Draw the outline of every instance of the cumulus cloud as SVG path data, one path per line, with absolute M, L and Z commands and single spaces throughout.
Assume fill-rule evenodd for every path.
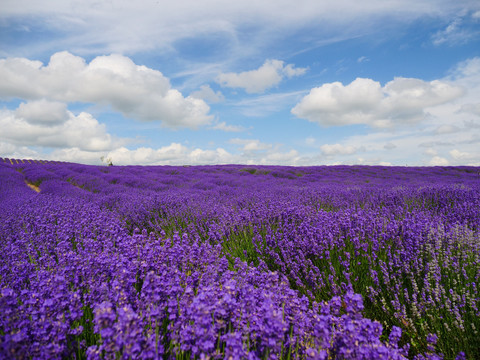
M 435 149 L 431 148 L 427 148 L 424 152 L 424 154 L 431 156 L 435 156 L 439 154 L 438 153 Z
M 124 148 L 108 153 L 107 157 L 112 159 L 113 164 L 122 165 L 127 165 L 132 163 L 146 165 L 182 165 L 187 164 L 191 165 L 214 164 L 249 164 L 278 165 L 292 165 L 307 164 L 305 158 L 300 155 L 297 150 L 293 149 L 286 151 L 282 151 L 278 149 L 270 149 L 260 152 L 246 152 L 242 154 L 236 154 L 229 152 L 221 147 L 214 149 L 189 148 L 180 144 L 174 143 L 158 149 L 147 148 L 131 150 Z M 76 161 L 84 156 L 91 156 L 91 153 L 82 153 L 78 152 L 68 161 Z
M 34 61 L 24 58 L 9 58 L 0 60 L 0 96 L 6 98 L 18 98 L 31 100 L 44 99 L 67 102 L 79 102 L 101 104 L 109 106 L 126 116 L 145 121 L 161 121 L 165 126 L 174 127 L 188 127 L 193 128 L 210 123 L 212 117 L 208 115 L 209 107 L 203 100 L 191 97 L 185 97 L 177 90 L 172 88 L 168 79 L 159 71 L 135 64 L 130 58 L 120 55 L 97 56 L 88 65 L 84 59 L 65 51 L 56 53 L 51 57 L 49 63 L 45 67 L 40 61 Z
M 196 91 L 191 93 L 190 96 L 194 98 L 201 99 L 211 103 L 216 103 L 224 101 L 225 99 L 223 95 L 220 91 L 213 91 L 209 85 L 202 85 L 199 90 Z
M 82 150 L 89 151 L 100 151 L 109 150 L 125 142 L 115 138 L 107 133 L 105 125 L 100 123 L 88 113 L 83 112 L 76 116 L 66 109 L 66 104 L 42 100 L 29 103 L 23 103 L 15 110 L 0 110 L 0 141 L 19 146 L 37 146 L 59 148 L 77 147 Z
M 457 98 L 463 94 L 463 89 L 459 86 L 441 80 L 427 81 L 411 78 L 396 78 L 382 87 L 380 83 L 371 79 L 363 78 L 358 78 L 346 86 L 339 82 L 329 83 L 312 89 L 291 111 L 296 116 L 324 126 L 340 126 L 356 124 L 364 124 L 374 127 L 390 127 L 397 124 L 418 123 L 426 117 L 428 107 L 445 103 Z
M 447 166 L 449 165 L 449 161 L 446 159 L 442 157 L 438 156 L 435 156 L 430 160 L 429 165 L 434 166 Z
M 462 152 L 456 149 L 454 149 L 449 152 L 449 153 L 454 159 L 458 160 L 469 159 L 471 156 L 472 155 L 466 152 Z
M 289 165 L 297 165 L 297 163 L 301 162 L 302 158 L 297 150 L 293 149 L 286 152 L 282 152 L 276 151 L 267 153 L 265 156 L 259 159 L 258 163 L 268 165 L 268 164 Z
M 171 143 L 173 144 L 156 149 L 144 147 L 141 147 L 134 150 L 130 150 L 124 147 L 116 149 L 108 153 L 107 157 L 116 163 L 120 164 L 169 164 L 180 160 L 186 156 L 188 152 L 188 148 L 181 144 L 177 143 Z
M 452 157 L 453 161 L 457 164 L 475 166 L 480 166 L 480 154 L 477 150 L 477 152 L 473 152 L 461 151 L 457 149 L 452 149 L 454 150 L 449 151 L 449 155 Z
M 266 60 L 264 64 L 256 70 L 252 70 L 239 73 L 230 72 L 228 73 L 222 73 L 216 77 L 216 82 L 218 83 L 223 87 L 238 88 L 242 88 L 248 93 L 262 93 L 269 88 L 278 85 L 284 77 L 290 78 L 294 76 L 299 76 L 304 74 L 308 70 L 305 68 L 295 68 L 294 65 L 290 64 L 285 65 L 283 61 L 272 59 L 274 60 Z
M 110 159 L 114 165 L 129 165 L 133 164 L 144 165 L 182 165 L 189 164 L 193 165 L 208 164 L 222 164 L 238 162 L 233 155 L 221 148 L 213 150 L 193 149 L 179 143 L 173 143 L 157 148 L 145 147 L 141 147 L 134 149 L 129 149 L 125 147 L 120 147 L 108 152 L 98 152 L 85 151 L 75 147 L 74 148 L 62 149 L 57 150 L 50 155 L 53 158 L 65 161 L 95 164 L 99 164 L 101 156 Z
M 104 157 L 110 159 L 114 165 L 129 165 L 133 164 L 146 165 L 184 165 L 221 164 L 253 164 L 276 165 L 295 165 L 305 163 L 305 159 L 294 149 L 286 151 L 281 151 L 277 149 L 270 149 L 264 152 L 248 152 L 241 154 L 233 154 L 220 147 L 215 149 L 190 148 L 179 143 L 170 143 L 172 144 L 157 148 L 143 147 L 135 149 L 130 149 L 123 147 L 118 148 L 109 152 L 94 152 L 81 150 L 77 148 L 61 149 L 55 151 L 48 156 L 34 156 L 34 158 L 50 158 L 63 161 L 76 162 L 94 164 L 100 164 L 100 157 Z M 2 144 L 0 141 L 0 151 Z
M 66 121 L 70 116 L 67 110 L 66 104 L 59 102 L 53 102 L 44 99 L 25 103 L 21 103 L 17 110 L 15 112 L 15 116 L 24 120 L 33 125 L 43 125 L 47 126 L 60 124 Z
M 189 163 L 194 164 L 224 164 L 231 163 L 235 161 L 235 156 L 234 156 L 222 148 L 218 148 L 214 150 L 205 150 L 197 148 L 189 153 L 188 158 Z
M 45 159 L 45 156 L 40 155 L 37 151 L 33 150 L 26 146 L 20 146 L 7 142 L 5 142 L 0 139 L 0 151 L 1 157 L 5 158 L 24 159 Z

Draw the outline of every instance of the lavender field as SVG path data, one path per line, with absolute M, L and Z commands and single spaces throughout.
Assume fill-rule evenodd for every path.
M 78 164 L 0 159 L 0 359 L 269 359 L 476 359 L 480 352 L 480 168 L 466 167 L 411 168 L 352 166 L 292 167 L 226 165 L 185 167 L 161 166 L 90 166 Z

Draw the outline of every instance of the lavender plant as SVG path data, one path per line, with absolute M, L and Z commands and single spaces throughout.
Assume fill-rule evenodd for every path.
M 0 250 L 3 255 L 0 273 L 0 358 L 145 359 L 172 358 L 280 359 L 475 358 L 478 353 L 480 253 L 480 169 L 467 167 L 440 168 L 326 167 L 207 166 L 191 167 L 98 167 L 66 163 L 0 160 Z M 33 191 L 26 183 L 36 184 L 41 192 Z

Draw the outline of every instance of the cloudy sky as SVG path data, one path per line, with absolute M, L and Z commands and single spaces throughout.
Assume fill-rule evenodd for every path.
M 95 164 L 102 164 L 101 157 L 110 158 L 114 164 L 221 164 L 225 163 L 307 165 L 333 164 L 430 165 L 480 165 L 480 2 L 476 0 L 332 0 L 240 0 L 235 2 L 218 0 L 70 0 L 1 0 L 0 5 L 0 157 L 46 159 Z

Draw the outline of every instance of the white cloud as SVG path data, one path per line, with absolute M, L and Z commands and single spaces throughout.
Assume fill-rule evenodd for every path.
M 435 133 L 437 119 L 433 118 L 427 122 L 432 123 L 427 126 L 406 128 L 392 132 L 384 131 L 352 136 L 342 139 L 342 145 L 362 150 L 362 156 L 366 159 L 376 159 L 376 163 L 387 161 L 396 165 L 424 166 L 433 164 L 444 165 L 440 159 L 447 159 L 449 165 L 474 165 L 480 162 L 480 154 L 478 150 L 480 142 L 480 128 L 459 127 L 459 131 L 453 136 L 449 133 Z M 341 157 L 339 155 L 331 157 L 338 162 L 340 157 L 353 164 L 357 161 L 353 158 L 356 154 Z M 454 149 L 464 154 L 469 154 L 472 156 L 460 158 L 456 152 L 450 153 Z M 451 112 L 446 112 L 442 120 L 448 125 L 447 121 L 451 116 Z M 395 148 L 387 150 L 385 144 L 394 144 Z M 452 124 L 457 120 L 453 119 Z
M 99 164 L 102 156 L 111 160 L 114 165 L 129 165 L 133 164 L 144 165 L 169 165 L 200 164 L 221 164 L 235 162 L 233 156 L 223 149 L 219 148 L 215 150 L 191 149 L 179 143 L 173 143 L 159 148 L 141 147 L 133 150 L 125 147 L 120 147 L 108 152 L 96 152 L 84 151 L 77 148 L 71 148 L 58 150 L 51 154 L 52 157 L 66 161 Z
M 460 131 L 460 128 L 456 126 L 449 124 L 445 124 L 436 128 L 434 132 L 437 134 L 450 134 L 455 133 Z
M 66 104 L 59 102 L 51 102 L 43 99 L 26 103 L 21 103 L 15 112 L 15 116 L 24 120 L 33 125 L 46 125 L 44 126 L 60 124 L 64 122 L 70 117 L 67 108 Z
M 188 156 L 189 163 L 194 164 L 226 164 L 230 163 L 235 162 L 235 157 L 222 148 L 218 148 L 214 150 L 209 150 L 197 149 L 193 150 Z
M 295 68 L 293 64 L 287 64 L 287 65 L 283 67 L 282 72 L 289 78 L 296 76 L 300 76 L 305 74 L 308 69 L 309 68 Z
M 56 102 L 50 102 L 42 100 L 30 103 L 23 103 L 15 110 L 0 110 L 0 141 L 19 146 L 36 146 L 60 148 L 76 147 L 86 151 L 94 151 L 109 150 L 125 142 L 125 140 L 116 139 L 106 132 L 106 127 L 98 122 L 91 114 L 83 112 L 76 116 L 65 108 L 64 104 Z M 52 110 L 53 121 L 48 120 Z
M 190 96 L 194 98 L 201 99 L 211 103 L 216 103 L 224 101 L 225 99 L 223 95 L 220 91 L 214 92 L 209 85 L 202 85 L 199 90 L 191 93 Z
M 431 148 L 427 148 L 424 152 L 426 155 L 433 156 L 437 156 L 438 154 L 438 153 L 435 149 Z
M 120 55 L 101 56 L 94 58 L 88 65 L 83 58 L 64 52 L 52 54 L 49 64 L 45 67 L 41 62 L 20 58 L 9 58 L 0 60 L 0 96 L 6 98 L 16 97 L 29 100 L 44 99 L 71 102 L 81 102 L 108 105 L 128 117 L 132 117 L 145 121 L 161 121 L 165 126 L 174 127 L 189 127 L 193 128 L 210 123 L 212 117 L 208 115 L 209 109 L 208 105 L 202 100 L 191 97 L 183 97 L 179 91 L 171 88 L 169 81 L 162 73 L 144 66 L 136 65 L 130 58 Z
M 451 141 L 444 141 L 434 140 L 438 138 L 438 136 L 432 137 L 425 137 L 424 133 L 422 135 L 418 137 L 422 140 L 418 142 L 418 147 L 422 148 L 441 147 L 447 147 L 452 146 L 455 144 Z M 421 141 L 423 140 L 430 140 L 428 141 Z
M 25 159 L 45 159 L 45 156 L 40 155 L 38 152 L 31 149 L 26 146 L 20 146 L 7 142 L 3 142 L 0 138 L 0 157 L 4 158 Z
M 263 143 L 260 140 L 256 139 L 247 139 L 233 138 L 235 139 L 230 139 L 230 143 L 242 146 L 241 150 L 246 152 L 259 151 L 270 149 L 272 146 L 271 144 Z
M 41 50 L 49 52 L 60 43 L 65 48 L 69 48 L 86 53 L 98 53 L 150 51 L 154 49 L 171 49 L 177 40 L 207 34 L 226 35 L 231 43 L 245 50 L 255 47 L 262 47 L 279 39 L 282 35 L 295 33 L 299 28 L 310 28 L 313 34 L 320 34 L 324 31 L 340 31 L 342 37 L 357 35 L 361 30 L 377 28 L 382 21 L 405 23 L 419 18 L 423 16 L 448 17 L 462 9 L 479 10 L 475 2 L 430 0 L 424 1 L 412 0 L 381 2 L 377 0 L 365 0 L 360 3 L 349 0 L 325 1 L 300 0 L 295 2 L 284 0 L 265 0 L 260 2 L 255 0 L 245 0 L 234 2 L 215 0 L 196 1 L 192 0 L 178 0 L 173 2 L 144 0 L 139 0 L 134 2 L 122 1 L 74 0 L 70 1 L 54 0 L 33 1 L 29 0 L 2 0 L 0 4 L 1 19 L 34 19 L 33 24 L 43 23 L 49 32 L 61 34 L 58 40 L 42 44 Z M 245 39 L 238 37 L 238 32 L 248 26 L 252 34 Z M 247 58 L 251 53 L 235 48 L 232 55 L 243 54 Z M 27 28 L 32 23 L 23 21 L 21 25 Z
M 227 122 L 220 122 L 222 123 L 218 123 L 212 127 L 212 129 L 217 130 L 228 132 L 241 132 L 245 131 L 245 128 L 241 126 L 235 125 L 229 125 L 225 123 Z
M 88 164 L 101 165 L 102 161 L 101 158 L 109 159 L 106 155 L 109 151 L 90 151 L 82 150 L 77 147 L 68 148 L 56 149 L 49 154 L 40 153 L 38 159 L 62 161 L 77 163 Z
M 470 154 L 466 152 L 462 152 L 456 149 L 454 149 L 449 152 L 449 153 L 454 159 L 458 160 L 467 159 L 471 157 L 471 154 Z
M 300 155 L 297 150 L 292 149 L 291 151 L 285 152 L 276 151 L 268 153 L 259 160 L 258 163 L 268 165 L 266 164 L 291 165 L 296 165 L 302 160 Z
M 470 129 L 480 129 L 480 123 L 474 122 L 475 121 L 471 121 L 465 120 L 467 121 L 464 121 L 465 128 Z
M 118 148 L 108 152 L 103 152 L 99 151 L 95 152 L 81 150 L 77 148 L 59 149 L 47 156 L 46 155 L 34 156 L 34 158 L 48 159 L 49 158 L 64 161 L 93 164 L 100 164 L 102 156 L 111 160 L 114 165 L 129 165 L 133 164 L 146 165 L 183 165 L 220 164 L 253 164 L 276 165 L 294 165 L 301 164 L 304 160 L 296 150 L 292 149 L 286 152 L 267 146 L 266 151 L 254 152 L 246 152 L 242 154 L 233 154 L 220 147 L 215 149 L 190 148 L 179 143 L 170 143 L 172 144 L 157 148 L 142 147 L 133 150 L 123 147 Z M 0 141 L 0 150 L 2 150 L 2 144 Z M 24 158 L 24 156 L 16 157 L 17 158 Z
M 470 103 L 462 105 L 459 111 L 462 112 L 473 114 L 479 116 L 480 116 L 480 103 Z
M 157 149 L 142 147 L 132 150 L 122 147 L 114 150 L 108 153 L 107 157 L 111 159 L 113 163 L 121 165 L 126 164 L 169 164 L 182 161 L 188 153 L 188 148 L 178 143 L 173 143 L 171 144 Z
M 449 165 L 449 161 L 447 159 L 437 156 L 435 156 L 430 160 L 429 165 L 434 166 L 447 166 Z
M 339 144 L 338 143 L 332 145 L 328 144 L 322 145 L 320 148 L 323 154 L 327 156 L 348 155 L 349 155 L 353 154 L 357 152 L 357 149 L 352 146 Z
M 102 156 L 111 159 L 114 165 L 129 165 L 133 164 L 148 165 L 172 165 L 229 164 L 247 164 L 294 165 L 335 164 L 394 165 L 428 165 L 432 166 L 465 165 L 480 166 L 480 154 L 462 151 L 456 149 L 447 153 L 439 155 L 437 151 L 431 148 L 426 150 L 424 154 L 428 156 L 424 163 L 413 163 L 404 158 L 393 162 L 382 159 L 381 152 L 371 150 L 361 157 L 355 156 L 356 152 L 344 144 L 342 148 L 334 146 L 330 149 L 330 156 L 323 153 L 324 157 L 310 156 L 300 153 L 294 149 L 283 151 L 269 144 L 256 151 L 246 151 L 241 154 L 229 152 L 221 147 L 214 149 L 191 148 L 179 143 L 174 143 L 158 148 L 143 147 L 135 149 L 128 149 L 123 146 L 110 151 L 86 151 L 75 147 L 56 150 L 52 153 L 47 155 L 35 152 L 27 148 L 14 146 L 0 142 L 0 151 L 5 154 L 4 157 L 21 158 L 55 159 L 56 160 L 95 164 L 100 164 Z M 447 159 L 448 155 L 452 162 Z M 402 149 L 404 144 L 400 144 Z
M 473 153 L 464 151 L 461 151 L 457 149 L 452 149 L 454 150 L 449 151 L 449 155 L 452 157 L 456 164 L 462 165 L 479 166 L 480 166 L 480 152 L 477 151 Z
M 258 69 L 237 73 L 222 73 L 217 76 L 216 80 L 222 87 L 239 88 L 243 88 L 248 93 L 262 93 L 266 90 L 280 83 L 284 76 L 290 77 L 302 75 L 306 72 L 307 68 L 295 68 L 291 63 L 285 66 L 283 61 L 277 60 L 266 60 L 264 64 Z
M 432 38 L 434 45 L 440 45 L 447 42 L 450 43 L 455 43 L 464 38 L 465 34 L 464 35 L 460 29 L 459 31 L 460 19 L 456 19 L 451 23 L 443 30 L 439 31 L 432 36 Z
M 241 100 L 234 103 L 234 106 L 238 107 L 243 115 L 250 117 L 263 117 L 280 111 L 290 107 L 298 101 L 300 97 L 306 93 L 305 91 L 292 91 L 294 92 L 277 93 L 258 96 Z
M 382 87 L 379 82 L 364 78 L 358 78 L 348 85 L 344 85 L 340 82 L 328 83 L 312 89 L 291 111 L 296 116 L 324 126 L 339 126 L 357 124 L 365 124 L 374 127 L 390 127 L 394 125 L 409 123 L 417 123 L 426 117 L 428 107 L 445 103 L 457 98 L 463 94 L 463 89 L 445 81 L 436 80 L 428 82 L 419 79 L 407 78 L 396 78 Z
M 381 106 L 377 105 L 375 96 L 370 95 L 365 98 L 373 100 L 367 108 L 386 109 L 398 107 L 411 108 L 423 115 L 423 121 L 416 123 L 409 118 L 408 126 L 393 127 L 337 139 L 322 149 L 318 146 L 321 141 L 312 135 L 300 142 L 320 150 L 320 154 L 316 153 L 301 153 L 289 164 L 332 164 L 336 163 L 349 164 L 362 163 L 372 165 L 386 163 L 403 166 L 447 165 L 480 165 L 480 122 L 473 113 L 476 108 L 467 104 L 477 104 L 480 97 L 480 58 L 473 58 L 459 63 L 448 77 L 431 82 L 425 82 L 416 79 L 394 83 L 387 94 L 384 86 L 377 85 L 381 90 Z M 350 93 L 340 92 L 337 96 L 353 107 L 355 96 L 363 91 L 359 91 Z M 460 95 L 447 101 L 452 92 L 460 91 Z M 263 152 L 279 152 L 273 147 Z M 430 105 L 424 107 L 420 106 L 422 102 Z M 345 105 L 347 113 L 353 111 Z M 337 109 L 335 102 L 332 109 Z M 395 121 L 405 120 L 400 117 Z M 251 158 L 256 159 L 251 152 Z
M 463 84 L 468 85 L 473 85 L 478 86 L 478 80 L 480 76 L 480 57 L 473 57 L 475 58 L 470 58 L 457 64 L 457 65 L 453 70 L 451 75 L 451 79 L 455 80 Z
M 456 18 L 444 29 L 437 32 L 432 36 L 432 40 L 433 44 L 438 46 L 443 44 L 454 45 L 461 45 L 466 43 L 480 35 L 480 31 L 474 26 L 470 22 L 470 16 L 466 15 L 465 16 Z M 472 13 L 471 19 L 475 22 L 476 18 L 476 13 Z

